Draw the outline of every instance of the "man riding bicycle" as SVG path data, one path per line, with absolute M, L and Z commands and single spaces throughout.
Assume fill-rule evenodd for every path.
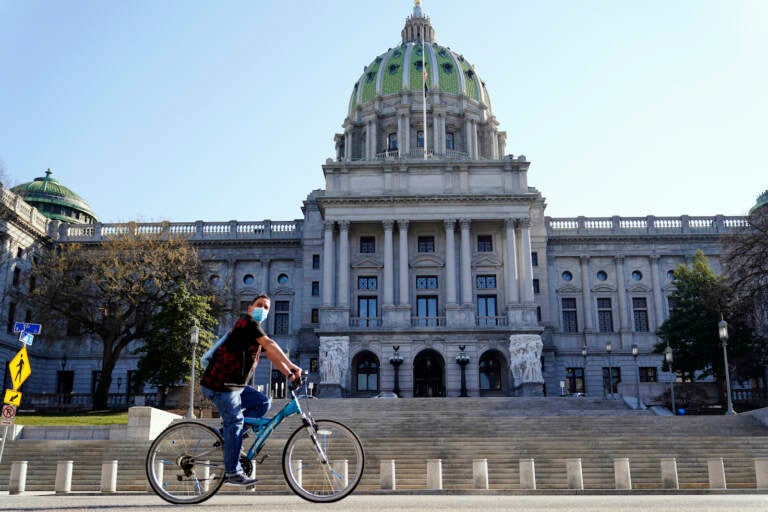
M 266 320 L 271 304 L 269 297 L 261 293 L 248 305 L 247 314 L 241 315 L 223 341 L 215 346 L 201 381 L 202 394 L 214 403 L 223 421 L 224 457 L 226 476 L 225 483 L 246 487 L 258 481 L 244 474 L 240 461 L 244 420 L 244 414 L 250 417 L 262 417 L 270 408 L 270 401 L 268 397 L 246 384 L 251 378 L 263 351 L 274 367 L 293 381 L 301 379 L 302 369 L 291 362 L 277 343 L 266 335 L 261 325 Z

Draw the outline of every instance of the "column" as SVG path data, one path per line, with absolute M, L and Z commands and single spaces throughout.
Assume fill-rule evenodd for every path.
M 349 307 L 349 231 L 350 221 L 339 221 L 339 268 L 338 283 L 339 287 L 338 292 L 338 306 L 343 307 Z
M 517 220 L 519 240 L 518 264 L 519 272 L 520 300 L 524 303 L 530 303 L 534 302 L 532 285 L 532 276 L 530 234 L 529 231 L 530 219 L 525 218 Z
M 456 219 L 445 219 L 444 222 L 445 229 L 446 249 L 445 281 L 446 285 L 446 295 L 447 305 L 455 305 L 457 296 L 456 289 L 456 270 L 455 237 L 454 232 Z
M 518 278 L 517 253 L 515 235 L 515 219 L 509 218 L 505 220 L 505 232 L 506 256 L 504 264 L 506 271 L 507 304 L 514 304 L 519 303 L 519 287 Z
M 584 320 L 584 327 L 586 331 L 594 331 L 594 327 L 592 313 L 592 297 L 590 283 L 590 273 L 589 256 L 580 256 L 581 270 L 581 274 Z
M 389 306 L 393 305 L 393 231 L 393 227 L 394 221 L 390 220 L 383 220 L 384 232 L 384 267 L 383 271 L 384 285 L 384 306 Z
M 500 159 L 499 149 L 498 136 L 496 130 L 489 130 L 489 135 L 491 139 L 492 147 L 492 158 L 496 159 Z
M 656 316 L 654 326 L 658 327 L 664 322 L 664 309 L 663 305 L 664 297 L 662 290 L 660 277 L 659 262 L 660 258 L 656 255 L 652 255 L 650 258 L 651 262 L 651 274 Z
M 473 140 L 472 144 L 473 148 L 473 158 L 478 160 L 480 153 L 478 143 L 478 139 L 477 122 L 472 120 L 472 134 Z
M 434 154 L 443 154 L 444 152 L 440 150 L 440 132 L 441 134 L 440 125 L 440 115 L 433 115 L 433 139 L 432 150 Z
M 398 115 L 397 132 L 397 138 L 398 148 L 402 156 L 404 147 L 404 129 L 405 115 Z M 389 150 L 389 140 L 387 140 L 387 150 Z
M 268 258 L 262 258 L 262 284 L 263 288 L 262 289 L 264 293 L 270 293 L 270 278 L 269 280 L 270 272 L 270 268 L 271 260 Z
M 333 265 L 334 261 L 333 252 L 333 237 L 334 221 L 328 220 L 324 220 L 324 227 L 323 263 L 322 306 L 333 306 L 332 298 L 334 282 L 333 273 Z
M 620 327 L 622 331 L 626 331 L 630 330 L 629 323 L 629 316 L 627 310 L 627 299 L 625 287 L 624 256 L 616 256 L 615 258 L 617 274 L 617 286 L 619 313 Z
M 460 267 L 461 281 L 461 296 L 462 304 L 472 304 L 472 286 L 471 273 L 470 228 L 471 220 L 466 218 L 460 219 L 461 235 L 461 263 Z
M 371 150 L 371 157 L 372 159 L 376 158 L 378 142 L 377 126 L 377 122 L 375 118 L 370 122 L 369 138 Z
M 399 230 L 399 304 L 402 306 L 409 304 L 409 266 L 408 243 L 408 231 L 409 221 L 402 219 L 397 221 Z
M 471 159 L 473 156 L 473 151 L 472 147 L 473 141 L 471 126 L 471 122 L 468 118 L 465 122 L 464 133 L 466 152 Z
M 350 161 L 352 152 L 352 131 L 349 127 L 345 131 L 344 155 L 345 161 Z
M 401 152 L 400 154 L 407 154 L 410 150 L 410 117 L 407 113 L 404 117 L 403 128 L 402 140 L 398 137 L 398 146 Z

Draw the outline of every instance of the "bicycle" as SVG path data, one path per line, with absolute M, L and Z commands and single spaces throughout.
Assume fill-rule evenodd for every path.
M 362 477 L 365 458 L 363 447 L 359 438 L 351 429 L 334 420 L 315 419 L 301 407 L 300 398 L 306 396 L 306 378 L 301 384 L 289 388 L 291 400 L 271 418 L 245 418 L 244 432 L 252 431 L 256 438 L 248 450 L 241 454 L 241 463 L 245 472 L 250 475 L 254 462 L 261 464 L 266 456 L 256 459 L 272 432 L 288 417 L 294 414 L 301 415 L 302 425 L 291 434 L 284 447 L 282 458 L 282 468 L 285 479 L 291 490 L 305 500 L 317 503 L 328 503 L 338 501 L 353 492 Z M 223 484 L 225 477 L 223 439 L 219 431 L 200 422 L 184 421 L 169 426 L 152 443 L 146 458 L 146 472 L 151 487 L 158 496 L 172 504 L 194 504 L 203 502 L 213 496 Z M 296 393 L 303 388 L 304 394 Z

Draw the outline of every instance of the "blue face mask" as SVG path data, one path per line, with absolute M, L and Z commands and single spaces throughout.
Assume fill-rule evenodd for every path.
M 268 314 L 268 310 L 264 308 L 258 307 L 253 309 L 251 313 L 252 318 L 257 322 L 262 322 L 267 319 Z

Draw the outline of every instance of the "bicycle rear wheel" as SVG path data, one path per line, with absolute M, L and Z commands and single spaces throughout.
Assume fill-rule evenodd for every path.
M 343 424 L 330 420 L 316 420 L 311 435 L 307 427 L 301 427 L 292 434 L 286 443 L 283 455 L 283 472 L 289 486 L 297 495 L 311 502 L 333 502 L 344 498 L 354 490 L 362 477 L 364 464 L 364 453 L 362 444 L 356 434 Z
M 216 493 L 223 483 L 225 474 L 223 440 L 216 430 L 196 422 L 180 422 L 169 427 L 158 436 L 152 444 L 146 457 L 146 473 L 151 487 L 158 496 L 172 504 L 193 504 L 203 502 Z

